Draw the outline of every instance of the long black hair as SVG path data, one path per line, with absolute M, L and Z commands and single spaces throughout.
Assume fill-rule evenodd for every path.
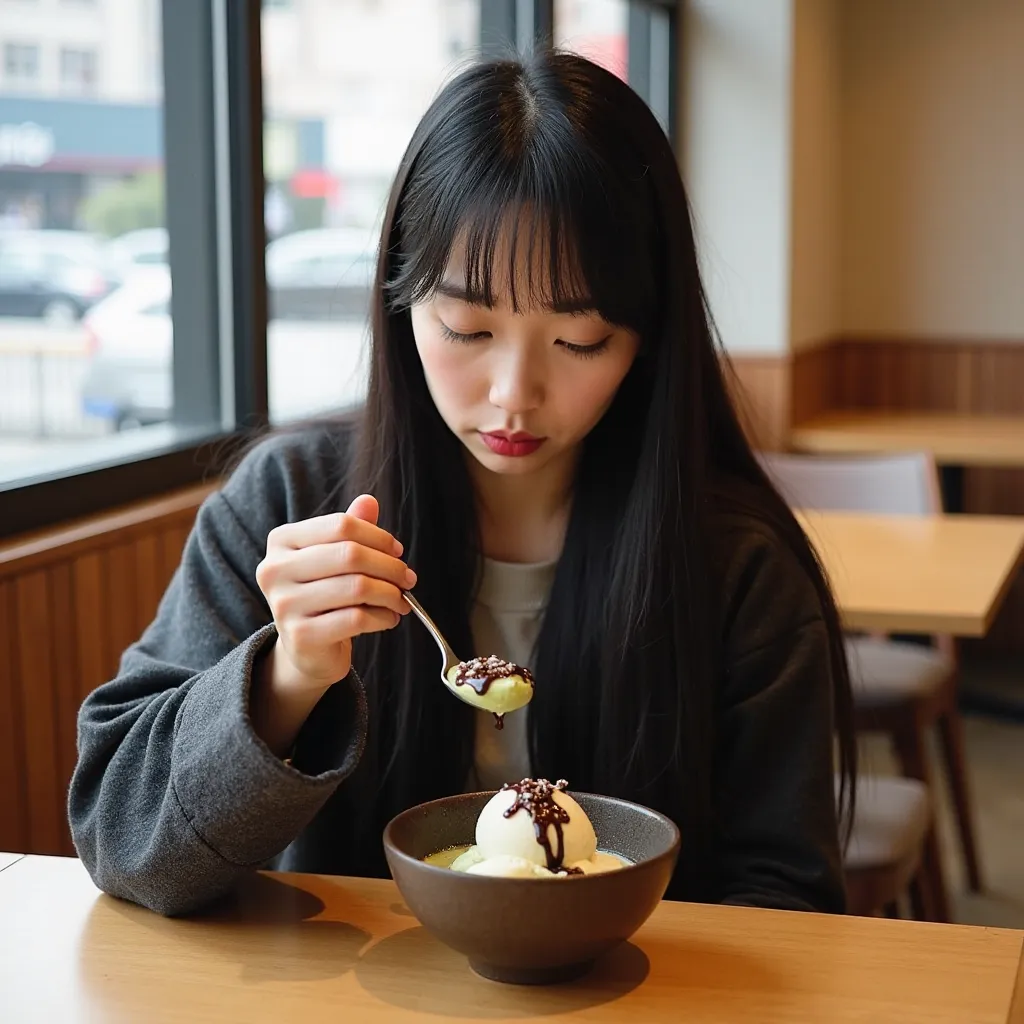
M 816 589 L 830 637 L 834 713 L 845 807 L 850 806 L 855 761 L 849 680 L 837 610 L 811 548 L 792 514 L 760 468 L 732 407 L 699 274 L 687 200 L 670 143 L 645 103 L 618 78 L 579 56 L 545 50 L 524 60 L 492 59 L 469 67 L 442 90 L 422 119 L 403 158 L 386 209 L 374 292 L 368 400 L 359 417 L 352 490 L 371 491 L 381 502 L 381 525 L 400 538 L 419 577 L 417 593 L 458 651 L 473 652 L 470 612 L 481 563 L 476 505 L 464 451 L 433 405 L 414 343 L 409 306 L 432 293 L 456 247 L 465 253 L 465 287 L 485 303 L 507 282 L 515 306 L 586 299 L 608 322 L 629 327 L 641 336 L 641 351 L 602 420 L 584 442 L 575 477 L 573 509 L 533 664 L 539 683 L 530 710 L 530 748 L 535 774 L 568 778 L 574 788 L 630 797 L 671 815 L 687 837 L 673 895 L 695 895 L 714 853 L 713 769 L 716 740 L 716 681 L 723 669 L 709 543 L 711 497 L 716 479 L 739 481 L 746 506 L 790 548 Z M 437 650 L 419 624 L 407 619 L 397 630 L 357 639 L 354 659 L 368 686 L 372 728 L 361 770 L 366 844 L 379 848 L 379 826 L 400 807 L 464 788 L 472 763 L 473 714 L 437 685 Z M 508 268 L 494 265 L 512 222 L 516 225 Z M 523 241 L 540 259 L 516 259 L 515 238 Z

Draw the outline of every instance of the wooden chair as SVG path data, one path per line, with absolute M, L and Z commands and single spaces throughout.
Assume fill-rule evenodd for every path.
M 934 910 L 930 905 L 931 894 L 921 871 L 922 854 L 927 837 L 932 828 L 932 805 L 927 787 L 917 780 L 871 776 L 858 778 L 856 808 L 850 841 L 844 853 L 844 867 L 849 915 L 873 916 L 881 912 L 891 916 L 899 916 L 899 904 L 904 894 L 909 894 L 914 917 L 924 920 L 934 916 Z
M 969 886 L 977 892 L 982 885 L 965 762 L 962 720 L 957 699 L 959 668 L 956 646 L 952 637 L 931 637 L 932 646 L 872 636 L 849 636 L 847 646 L 859 730 L 885 732 L 890 738 L 904 774 L 934 786 L 926 749 L 927 731 L 937 726 L 953 801 Z M 926 454 L 866 456 L 833 458 L 762 452 L 762 464 L 791 505 L 799 508 L 925 515 L 942 512 L 938 475 L 932 457 Z M 948 905 L 937 836 L 933 827 L 925 841 L 923 871 L 934 892 L 930 904 L 936 920 L 948 920 Z

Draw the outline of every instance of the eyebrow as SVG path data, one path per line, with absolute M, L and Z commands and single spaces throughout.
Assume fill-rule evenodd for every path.
M 475 306 L 486 308 L 493 308 L 491 304 L 487 303 L 483 296 L 472 294 L 462 285 L 442 280 L 435 288 L 435 292 L 440 295 Z M 544 307 L 550 311 L 559 314 L 574 315 L 596 313 L 598 308 L 592 299 L 588 297 L 578 297 L 566 299 Z

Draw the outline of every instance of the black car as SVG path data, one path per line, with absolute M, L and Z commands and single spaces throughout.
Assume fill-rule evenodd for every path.
M 86 310 L 110 292 L 116 286 L 115 275 L 108 266 L 102 243 L 85 232 L 54 230 L 0 231 L 0 316 L 17 316 L 41 318 L 57 326 L 69 325 L 78 320 Z

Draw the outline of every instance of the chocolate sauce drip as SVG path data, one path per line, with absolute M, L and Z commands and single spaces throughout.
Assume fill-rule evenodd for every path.
M 495 680 L 519 674 L 530 686 L 534 685 L 534 679 L 531 672 L 525 668 L 492 655 L 487 657 L 479 657 L 459 664 L 454 677 L 454 685 L 468 685 L 479 695 L 485 695 Z
M 493 715 L 495 722 L 495 728 L 500 731 L 504 729 L 504 713 L 494 713 Z
M 563 827 L 570 819 L 568 812 L 554 801 L 554 792 L 567 790 L 567 781 L 560 780 L 554 784 L 545 779 L 525 779 L 517 783 L 504 785 L 501 790 L 516 792 L 516 800 L 503 814 L 507 819 L 524 808 L 532 818 L 537 841 L 545 850 L 547 868 L 552 872 L 570 874 L 582 873 L 579 869 L 563 867 L 564 851 L 564 840 Z M 556 846 L 553 850 L 548 828 L 553 828 L 556 838 Z

